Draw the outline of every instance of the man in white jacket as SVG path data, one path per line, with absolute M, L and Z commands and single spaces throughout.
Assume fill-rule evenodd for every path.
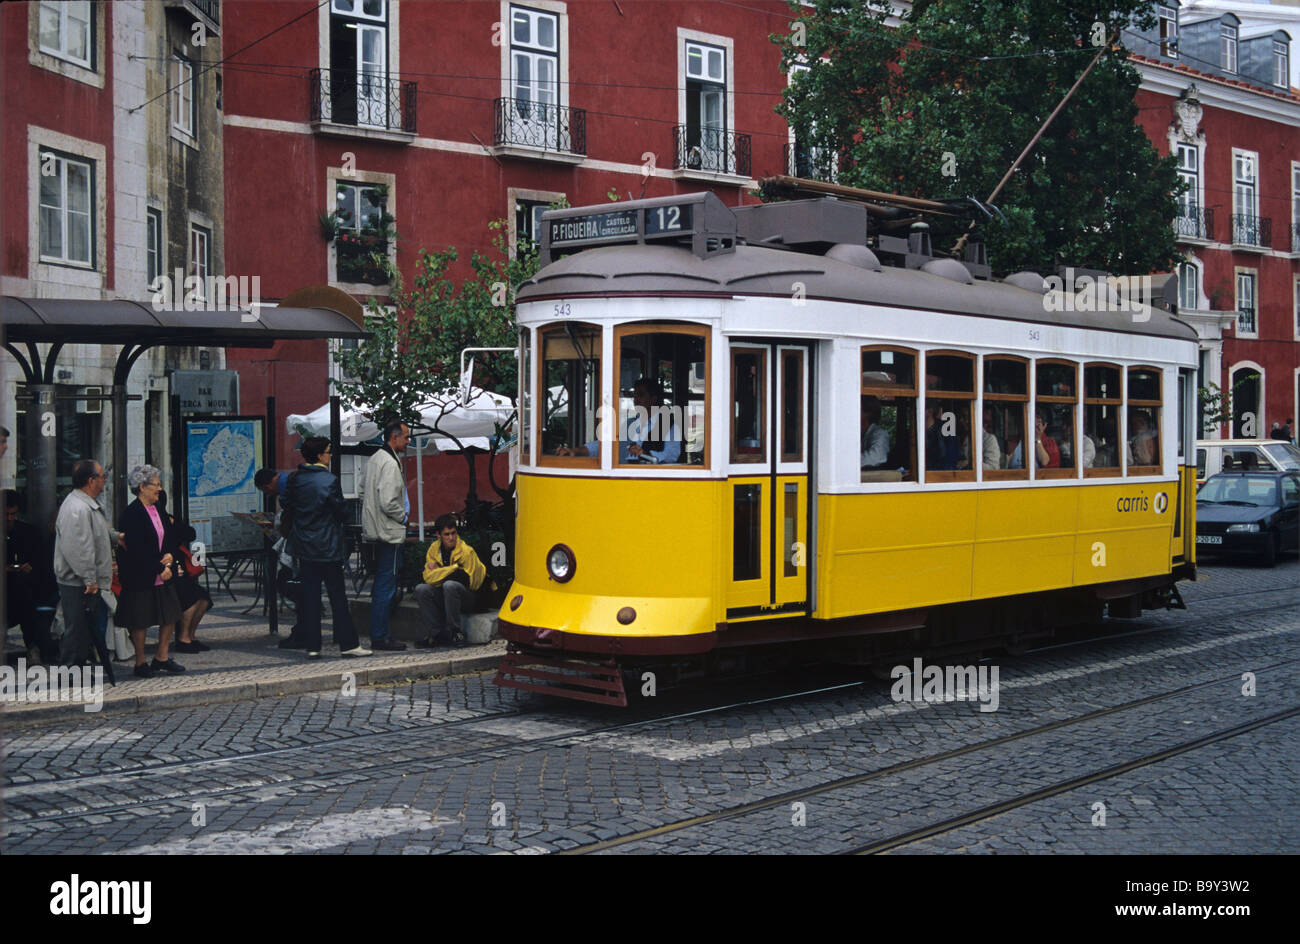
M 59 660 L 63 665 L 78 665 L 86 659 L 90 651 L 90 633 L 99 631 L 97 624 L 103 617 L 104 603 L 103 594 L 109 593 L 112 581 L 112 545 L 121 536 L 110 527 L 106 513 L 98 500 L 105 487 L 105 478 L 102 466 L 94 460 L 84 459 L 75 464 L 72 475 L 73 490 L 62 503 L 56 521 L 54 568 L 65 625 Z
M 384 446 L 367 461 L 362 491 L 363 502 L 362 513 L 363 539 L 374 543 L 375 576 L 372 591 L 371 622 L 370 629 L 372 649 L 378 651 L 401 651 L 406 649 L 406 644 L 389 639 L 389 618 L 396 592 L 396 577 L 406 536 L 406 526 L 410 510 L 402 460 L 410 438 L 410 428 L 405 424 L 394 419 L 383 428 Z

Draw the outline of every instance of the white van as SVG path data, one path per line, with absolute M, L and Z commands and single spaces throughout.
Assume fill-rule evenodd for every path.
M 1197 479 L 1199 483 L 1222 471 L 1283 470 L 1300 470 L 1300 448 L 1286 441 L 1262 439 L 1231 439 L 1227 440 L 1197 440 Z

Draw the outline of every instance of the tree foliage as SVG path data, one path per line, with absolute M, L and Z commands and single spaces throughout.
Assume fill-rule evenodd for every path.
M 1098 51 L 1095 37 L 1155 24 L 1149 0 L 1105 0 L 1098 6 L 1058 0 L 916 0 L 897 26 L 886 26 L 889 0 L 817 0 L 813 4 L 791 3 L 795 29 L 772 38 L 781 45 L 785 68 L 802 65 L 778 109 L 790 123 L 800 143 L 840 156 L 839 183 L 934 199 L 973 197 L 984 200 Z M 1139 77 L 1120 45 L 1110 47 L 994 202 L 1005 216 L 985 225 L 991 264 L 1001 273 L 1024 269 L 1051 271 L 1060 263 L 1135 275 L 1167 269 L 1178 258 L 1171 226 L 1181 185 L 1173 158 L 1160 158 L 1136 122 Z M 936 225 L 935 250 L 947 249 L 965 223 L 946 232 Z

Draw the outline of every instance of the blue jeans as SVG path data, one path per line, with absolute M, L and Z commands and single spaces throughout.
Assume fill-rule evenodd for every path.
M 381 642 L 389 639 L 389 620 L 396 592 L 396 579 L 399 563 L 399 553 L 402 545 L 375 542 L 375 573 L 372 596 L 370 635 L 373 642 Z

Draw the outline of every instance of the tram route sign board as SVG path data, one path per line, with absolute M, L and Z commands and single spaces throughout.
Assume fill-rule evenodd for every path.
M 543 216 L 544 223 L 541 262 L 545 266 L 556 256 L 598 246 L 667 241 L 672 244 L 688 246 L 701 257 L 734 249 L 737 221 L 730 210 L 712 193 L 703 193 L 631 201 L 622 205 L 607 204 L 586 208 L 570 208 L 547 211 Z

